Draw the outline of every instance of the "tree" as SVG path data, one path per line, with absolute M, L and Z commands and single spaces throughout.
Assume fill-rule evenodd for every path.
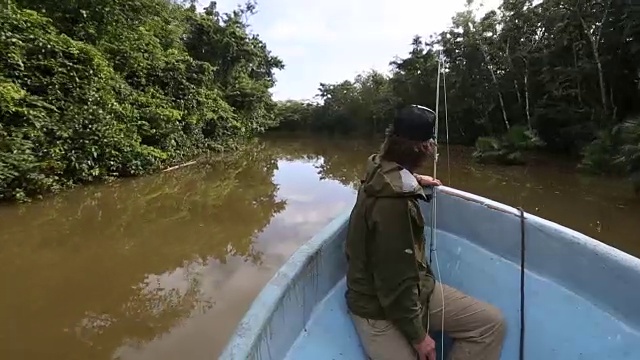
M 180 3 L 167 0 L 61 0 L 56 2 L 37 0 L 10 0 L 6 9 L 0 10 L 0 95 L 0 200 L 23 200 L 78 184 L 118 177 L 139 175 L 190 159 L 208 151 L 234 147 L 237 143 L 274 125 L 274 103 L 269 92 L 274 83 L 274 70 L 283 68 L 283 62 L 271 53 L 258 35 L 249 32 L 246 20 L 255 10 L 255 3 L 250 2 L 227 14 L 219 14 L 214 1 L 202 12 L 197 12 L 193 3 Z
M 390 91 L 366 90 L 362 77 L 336 84 L 322 84 L 319 96 L 323 101 L 315 107 L 306 128 L 315 131 L 345 133 L 381 133 L 392 117 L 394 107 L 409 104 L 419 104 L 435 108 L 438 59 L 443 58 L 449 121 L 452 127 L 450 141 L 465 144 L 477 144 L 477 160 L 519 164 L 526 161 L 526 154 L 536 149 L 575 157 L 581 169 L 599 173 L 625 173 L 631 175 L 631 164 L 637 150 L 634 136 L 620 136 L 622 127 L 630 135 L 640 112 L 638 99 L 640 87 L 640 10 L 621 0 L 504 0 L 499 8 L 478 16 L 472 9 L 473 2 L 469 1 L 467 8 L 453 16 L 451 27 L 425 40 L 417 35 L 412 40 L 412 50 L 404 57 L 391 61 Z M 382 110 L 376 109 L 374 104 L 396 104 Z

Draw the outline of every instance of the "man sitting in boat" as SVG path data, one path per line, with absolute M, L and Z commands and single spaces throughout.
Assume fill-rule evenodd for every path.
M 438 186 L 440 181 L 413 173 L 435 153 L 434 133 L 435 113 L 428 108 L 412 105 L 399 111 L 387 132 L 380 154 L 370 155 L 366 176 L 358 192 L 357 200 L 350 217 L 346 247 L 348 264 L 346 301 L 352 319 L 366 353 L 373 360 L 416 360 L 436 360 L 435 342 L 427 332 L 442 330 L 455 341 L 448 359 L 455 360 L 499 360 L 506 329 L 502 314 L 497 308 L 436 281 L 426 258 L 424 228 L 424 220 L 418 200 L 427 200 L 422 186 Z

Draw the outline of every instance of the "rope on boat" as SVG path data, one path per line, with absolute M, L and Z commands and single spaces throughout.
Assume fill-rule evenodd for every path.
M 519 210 L 521 237 L 520 269 L 520 328 L 519 351 L 519 359 L 524 360 L 524 350 L 525 328 L 525 259 L 525 213 L 523 208 L 519 207 L 518 210 Z

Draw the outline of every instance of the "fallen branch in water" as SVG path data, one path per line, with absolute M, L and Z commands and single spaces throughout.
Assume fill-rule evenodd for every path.
M 168 168 L 163 170 L 163 172 L 166 172 L 174 170 L 180 168 L 192 165 L 197 163 L 198 162 L 194 160 L 186 163 L 171 167 Z

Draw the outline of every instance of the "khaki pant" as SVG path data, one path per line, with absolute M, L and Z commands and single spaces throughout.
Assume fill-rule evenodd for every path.
M 500 311 L 493 306 L 473 298 L 449 286 L 437 283 L 430 301 L 429 312 L 429 331 L 435 331 L 442 330 L 443 299 L 441 288 L 444 293 L 444 332 L 455 341 L 448 360 L 499 360 L 506 329 L 506 324 Z M 415 360 L 417 355 L 413 348 L 404 337 L 389 321 L 364 319 L 351 313 L 352 319 L 366 353 L 371 360 Z

